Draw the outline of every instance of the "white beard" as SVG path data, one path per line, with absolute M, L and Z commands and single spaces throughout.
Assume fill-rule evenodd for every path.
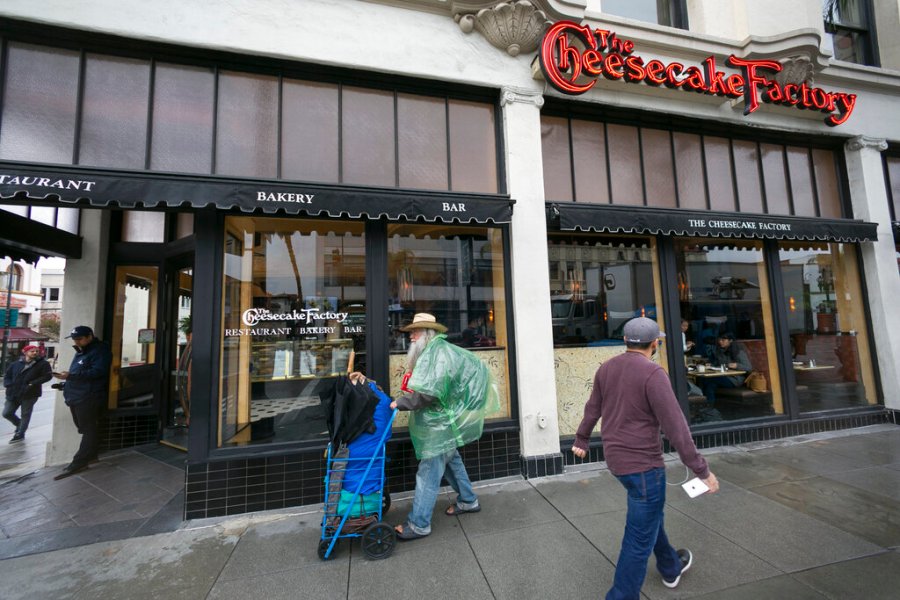
M 430 331 L 427 331 L 415 341 L 410 343 L 410 346 L 407 352 L 407 372 L 412 372 L 419 357 L 422 353 L 427 345 L 434 337 L 434 333 Z

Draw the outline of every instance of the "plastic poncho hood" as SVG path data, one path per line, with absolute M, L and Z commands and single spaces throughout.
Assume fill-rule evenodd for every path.
M 412 375 L 407 384 L 408 388 L 423 394 L 435 397 L 436 401 L 427 407 L 410 412 L 409 431 L 419 460 L 440 455 L 478 439 L 482 434 L 485 414 L 499 410 L 499 394 L 496 384 L 486 366 L 474 353 L 447 342 L 445 335 L 439 334 L 426 347 L 416 362 Z

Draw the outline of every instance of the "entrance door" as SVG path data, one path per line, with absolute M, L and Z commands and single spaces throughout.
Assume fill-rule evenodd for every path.
M 185 255 L 169 262 L 166 271 L 166 289 L 164 295 L 167 303 L 166 316 L 167 325 L 163 342 L 165 346 L 166 376 L 163 381 L 166 392 L 161 403 L 163 429 L 161 443 L 186 451 L 190 418 L 191 396 L 192 322 L 193 255 Z

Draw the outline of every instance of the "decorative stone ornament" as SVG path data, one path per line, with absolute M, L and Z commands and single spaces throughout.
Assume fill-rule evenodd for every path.
M 454 18 L 464 33 L 470 33 L 475 30 L 482 34 L 493 46 L 506 51 L 509 55 L 514 56 L 536 50 L 544 32 L 550 22 L 546 14 L 527 0 L 515 0 L 508 2 L 500 2 L 491 7 L 481 9 L 476 12 L 455 14 Z
M 799 84 L 804 82 L 811 86 L 814 85 L 814 81 L 815 65 L 809 56 L 805 55 L 798 55 L 777 60 L 782 66 L 782 70 L 775 75 L 775 80 L 782 86 L 789 83 Z

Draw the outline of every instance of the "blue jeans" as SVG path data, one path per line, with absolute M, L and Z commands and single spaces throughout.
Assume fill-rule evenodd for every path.
M 478 507 L 478 501 L 458 450 L 455 449 L 444 454 L 431 458 L 421 460 L 417 471 L 415 493 L 412 510 L 407 518 L 407 522 L 411 530 L 424 536 L 431 532 L 431 519 L 443 476 L 458 495 L 456 502 L 461 507 L 465 509 Z
M 728 388 L 735 388 L 742 387 L 743 383 L 737 383 L 730 377 L 719 377 L 715 378 L 707 378 L 703 383 L 703 391 L 707 399 L 707 404 L 713 404 L 716 399 L 716 391 L 719 387 Z
M 2 416 L 13 424 L 16 428 L 15 434 L 24 436 L 30 422 L 33 408 L 38 398 L 15 400 L 7 396 L 5 400 Z M 21 420 L 15 413 L 21 406 Z
M 620 553 L 617 564 L 613 586 L 606 595 L 606 600 L 638 600 L 647 569 L 648 560 L 651 552 L 656 556 L 657 568 L 664 578 L 671 580 L 679 575 L 682 567 L 676 550 L 670 545 L 663 526 L 663 513 L 666 491 L 665 468 L 655 468 L 641 473 L 617 476 L 627 492 L 628 498 L 626 524 Z

